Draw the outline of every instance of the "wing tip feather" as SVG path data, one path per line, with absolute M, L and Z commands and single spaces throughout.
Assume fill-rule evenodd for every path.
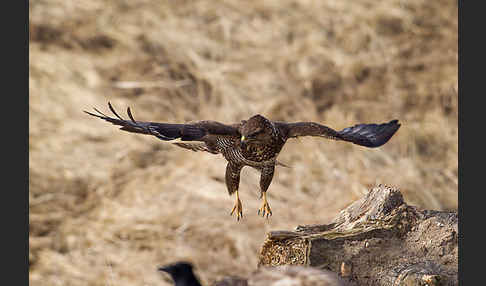
M 110 102 L 108 100 L 108 104 L 109 108 L 114 115 L 119 119 L 123 121 L 125 120 L 120 116 L 119 116 L 115 110 Z
M 133 115 L 132 115 L 130 107 L 127 107 L 127 113 L 132 122 L 135 123 L 136 121 L 134 119 Z

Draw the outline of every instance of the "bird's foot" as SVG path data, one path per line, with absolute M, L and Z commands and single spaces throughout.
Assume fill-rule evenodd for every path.
M 232 215 L 235 213 L 237 220 L 238 222 L 239 220 L 239 219 L 243 217 L 242 208 L 242 204 L 240 199 L 239 198 L 238 191 L 236 191 L 236 200 L 234 205 L 231 211 L 230 215 Z
M 266 196 L 266 192 L 263 192 L 263 202 L 262 206 L 258 211 L 258 215 L 262 214 L 260 215 L 263 217 L 265 217 L 265 214 L 267 218 L 270 216 L 272 216 L 272 212 L 270 207 L 267 201 Z

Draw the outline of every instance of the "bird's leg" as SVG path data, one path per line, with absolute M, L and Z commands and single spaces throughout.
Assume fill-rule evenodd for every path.
M 258 214 L 260 215 L 261 213 L 262 217 L 266 217 L 265 216 L 266 213 L 267 217 L 272 215 L 272 212 L 267 200 L 266 193 L 266 191 L 262 193 L 263 199 L 262 207 L 258 210 Z
M 274 171 L 275 167 L 271 166 L 272 167 L 266 167 L 262 168 L 261 173 L 260 186 L 262 194 L 262 200 L 263 198 L 262 206 L 258 211 L 259 216 L 261 213 L 262 217 L 267 217 L 272 215 L 272 213 L 271 209 L 267 200 L 266 192 L 273 178 Z
M 233 209 L 232 207 L 231 215 L 236 212 L 236 217 L 238 221 L 243 216 L 242 211 L 242 204 L 240 199 L 239 198 L 239 192 L 240 191 L 236 190 L 236 199 Z
M 243 166 L 235 164 L 229 162 L 227 165 L 225 179 L 228 191 L 230 195 L 236 191 L 236 199 L 235 204 L 231 211 L 230 215 L 236 214 L 237 221 L 243 216 L 242 209 L 242 205 L 241 201 L 239 197 L 239 192 L 238 190 L 240 178 L 240 173 Z

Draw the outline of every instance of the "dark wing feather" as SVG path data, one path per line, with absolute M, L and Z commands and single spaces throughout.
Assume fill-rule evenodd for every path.
M 287 123 L 279 122 L 277 124 L 286 136 L 286 138 L 293 138 L 301 136 L 318 136 L 336 140 L 342 140 L 354 143 L 355 144 L 368 147 L 378 147 L 386 143 L 395 133 L 399 129 L 400 125 L 396 119 L 389 122 L 381 124 L 360 124 L 346 128 L 340 131 L 333 130 L 332 128 L 313 122 L 305 122 Z
M 201 121 L 189 124 L 182 124 L 164 123 L 135 121 L 129 107 L 126 112 L 131 120 L 126 120 L 119 116 L 108 101 L 108 105 L 110 109 L 117 118 L 110 117 L 104 114 L 95 108 L 93 109 L 99 114 L 83 111 L 90 115 L 97 117 L 112 123 L 112 124 L 121 126 L 120 130 L 136 133 L 151 135 L 155 136 L 160 139 L 166 141 L 174 140 L 179 138 L 183 141 L 203 141 L 207 135 L 235 136 L 239 138 L 240 134 L 236 127 L 213 121 Z
M 393 120 L 387 123 L 377 124 L 360 124 L 350 127 L 344 129 L 338 132 L 342 140 L 348 141 L 358 145 L 374 148 L 374 147 L 378 147 L 386 143 L 396 132 L 400 128 L 401 124 L 398 123 L 398 120 Z

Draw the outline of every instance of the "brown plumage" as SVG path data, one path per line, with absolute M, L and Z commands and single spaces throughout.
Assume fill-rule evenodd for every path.
M 102 119 L 117 125 L 121 126 L 120 130 L 143 134 L 152 135 L 162 140 L 167 141 L 178 139 L 192 143 L 179 142 L 173 143 L 177 146 L 195 151 L 204 151 L 216 154 L 222 154 L 228 162 L 225 176 L 227 188 L 230 195 L 236 192 L 236 201 L 231 213 L 236 215 L 238 221 L 242 216 L 242 207 L 238 191 L 241 171 L 244 166 L 249 166 L 261 171 L 260 186 L 263 202 L 262 206 L 257 212 L 263 216 L 273 215 L 266 197 L 266 192 L 273 178 L 275 166 L 280 164 L 277 160 L 277 156 L 288 139 L 303 136 L 316 136 L 336 140 L 348 141 L 358 145 L 374 148 L 385 144 L 400 127 L 398 120 L 393 120 L 387 123 L 379 124 L 360 124 L 337 131 L 318 123 L 310 122 L 301 122 L 291 123 L 275 121 L 271 121 L 260 115 L 255 115 L 238 123 L 228 125 L 213 121 L 199 121 L 194 123 L 182 124 L 149 122 L 137 121 L 133 118 L 130 108 L 126 108 L 130 120 L 126 120 L 119 116 L 109 102 L 108 104 L 110 109 L 117 118 L 107 116 L 96 109 L 97 114 L 85 111 L 88 114 Z

